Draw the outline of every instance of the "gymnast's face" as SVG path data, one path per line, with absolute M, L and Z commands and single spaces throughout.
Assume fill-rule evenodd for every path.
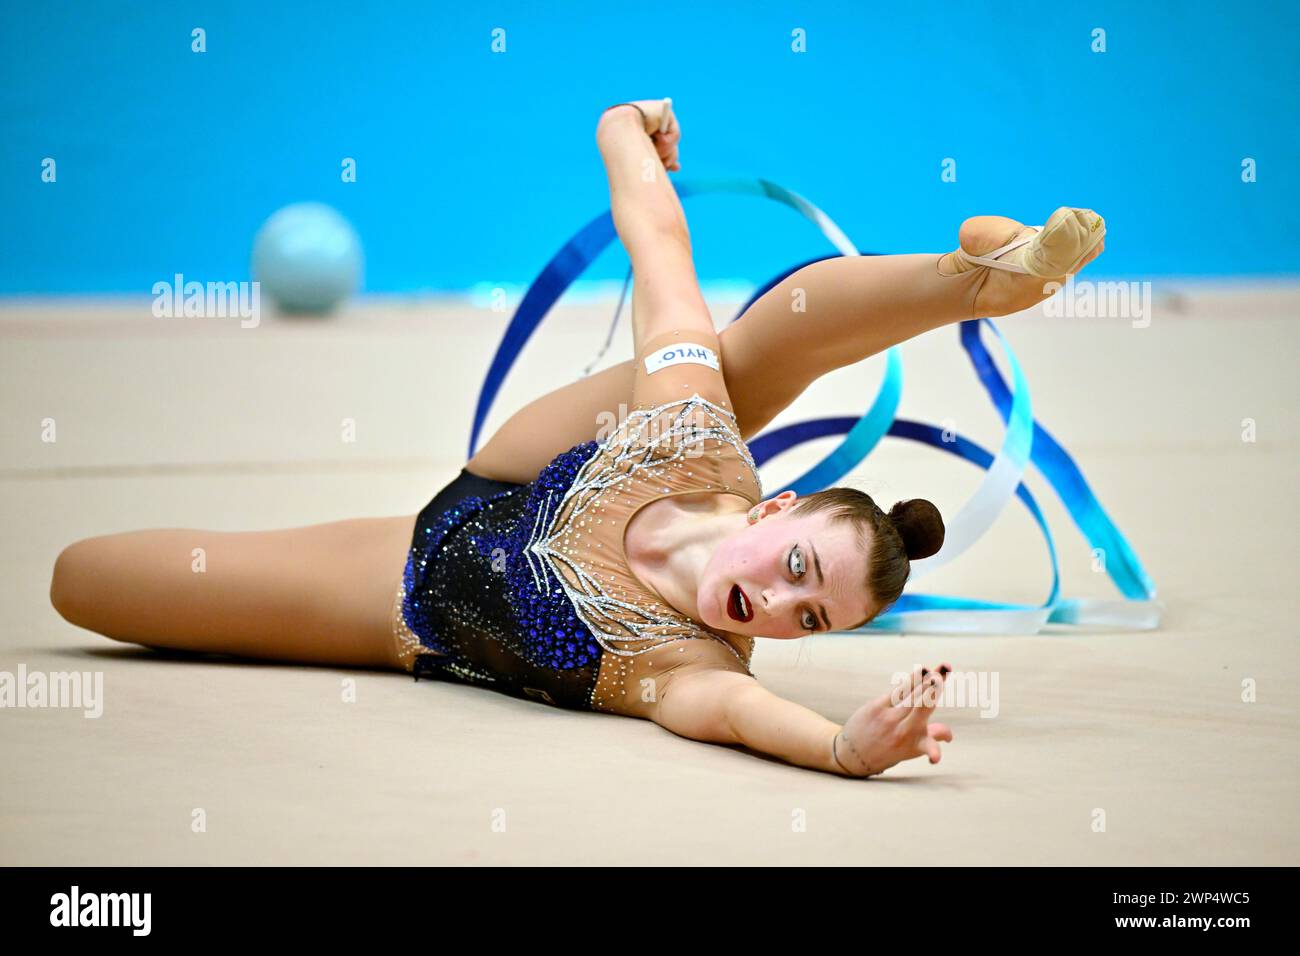
M 736 634 L 777 638 L 793 638 L 850 628 L 862 623 L 873 611 L 866 587 L 867 559 L 855 527 L 849 522 L 831 522 L 825 513 L 802 515 L 792 513 L 795 492 L 785 492 L 760 504 L 760 519 L 724 539 L 710 558 L 698 586 L 697 606 L 703 623 L 710 628 Z

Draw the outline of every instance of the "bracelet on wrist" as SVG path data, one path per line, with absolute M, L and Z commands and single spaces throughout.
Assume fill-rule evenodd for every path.
M 838 739 L 841 733 L 837 732 L 833 739 L 832 751 L 833 757 L 836 763 L 844 773 L 850 776 L 855 776 L 848 768 L 844 766 L 841 760 L 839 759 L 837 751 Z
M 629 106 L 637 110 L 641 114 L 643 127 L 648 120 L 648 117 L 642 108 L 631 102 L 625 102 L 621 103 L 618 103 L 606 108 L 604 113 L 621 106 Z
M 839 736 L 842 734 L 842 730 L 834 735 L 832 750 L 833 758 L 839 767 L 849 776 L 860 778 L 868 778 L 876 773 L 868 767 L 865 773 L 854 773 L 844 766 L 838 755 L 837 749 Z M 850 749 L 853 749 L 851 744 L 849 744 Z

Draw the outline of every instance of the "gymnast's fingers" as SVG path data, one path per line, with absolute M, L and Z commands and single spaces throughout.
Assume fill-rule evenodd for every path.
M 671 132 L 677 125 L 675 116 L 672 107 L 672 101 L 670 97 L 663 100 L 663 106 L 660 117 L 659 133 L 663 134 Z
M 931 709 L 937 693 L 933 688 L 942 683 L 943 677 L 938 670 L 922 669 L 922 680 L 914 684 L 909 700 L 911 706 L 915 707 L 929 700 Z
M 944 678 L 939 671 L 931 671 L 921 684 L 914 691 L 910 699 L 910 711 L 906 719 L 915 722 L 920 720 L 920 726 L 924 727 L 925 721 L 933 712 L 939 701 Z
M 677 158 L 677 148 L 674 143 L 656 143 L 658 154 L 665 168 L 672 170 L 680 165 Z
M 936 688 L 933 692 L 928 691 L 924 694 L 931 702 L 930 709 L 932 710 L 944 683 L 952 671 L 951 665 L 945 662 L 941 662 L 930 675 L 926 683 L 932 685 Z
M 654 139 L 665 168 L 671 171 L 677 171 L 681 168 L 678 156 L 678 144 L 681 138 L 681 129 L 672 110 L 671 98 L 665 98 L 663 102 L 663 110 L 661 111 L 659 131 L 654 134 Z
M 905 702 L 909 701 L 916 687 L 920 685 L 925 676 L 929 673 L 928 669 L 919 666 L 901 681 L 897 682 L 891 692 L 891 704 L 898 707 Z

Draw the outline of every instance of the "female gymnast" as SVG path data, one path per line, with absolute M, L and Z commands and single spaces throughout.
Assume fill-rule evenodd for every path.
M 51 602 L 65 620 L 118 640 L 159 647 L 340 666 L 376 666 L 477 685 L 559 706 L 646 718 L 690 739 L 747 747 L 804 767 L 863 778 L 917 756 L 938 762 L 951 729 L 930 719 L 948 667 L 922 668 L 839 724 L 761 687 L 748 669 L 755 636 L 785 639 L 857 628 L 900 596 L 912 561 L 936 553 L 945 533 L 936 506 L 920 498 L 897 503 L 885 514 L 865 492 L 840 487 L 799 498 L 791 490 L 766 499 L 746 443 L 818 377 L 945 324 L 1025 310 L 1102 251 L 1105 225 L 1092 211 L 1062 207 L 1040 229 L 990 215 L 965 220 L 952 253 L 823 259 L 788 276 L 718 335 L 697 284 L 686 218 L 666 172 L 678 170 L 679 127 L 668 99 L 610 106 L 597 121 L 596 140 L 608 175 L 613 221 L 632 262 L 635 358 L 537 399 L 514 415 L 418 515 L 349 520 L 302 528 L 242 533 L 166 529 L 81 539 L 61 552 L 52 571 Z M 630 399 L 632 410 L 611 433 L 597 440 L 597 422 Z M 802 290 L 807 313 L 791 319 L 794 290 Z M 192 554 L 206 550 L 206 569 L 195 574 Z

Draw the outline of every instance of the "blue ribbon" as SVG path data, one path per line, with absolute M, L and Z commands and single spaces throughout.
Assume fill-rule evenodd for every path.
M 969 547 L 1014 493 L 1029 510 L 1045 538 L 1052 569 L 1052 587 L 1043 605 L 1021 605 L 942 595 L 907 593 L 866 626 L 865 630 L 923 633 L 1035 633 L 1048 623 L 1149 629 L 1158 626 L 1160 609 L 1152 583 L 1130 545 L 1102 507 L 1073 459 L 1032 416 L 1028 385 L 1009 344 L 989 319 L 961 322 L 960 340 L 980 381 L 1008 428 L 997 456 L 961 435 L 896 417 L 902 389 L 902 363 L 897 347 L 886 351 L 886 372 L 874 401 L 860 418 L 829 418 L 789 425 L 757 436 L 748 445 L 758 465 L 804 442 L 835 435 L 845 436 L 834 450 L 787 487 L 804 496 L 834 484 L 855 468 L 886 435 L 923 443 L 962 458 L 987 471 L 984 483 L 951 524 L 944 551 L 931 560 L 942 564 L 951 543 L 957 553 Z M 547 264 L 526 292 L 497 349 L 478 398 L 469 443 L 472 458 L 486 418 L 508 372 L 535 330 L 566 289 L 618 235 L 608 210 L 581 228 Z M 1047 479 L 1091 546 L 1104 556 L 1106 572 L 1127 600 L 1120 602 L 1061 598 L 1059 564 L 1055 544 L 1044 516 L 1019 475 L 1031 461 Z M 801 197 L 765 180 L 722 179 L 677 182 L 679 197 L 726 193 L 757 196 L 782 202 L 814 223 L 844 256 L 859 254 L 847 237 L 823 212 Z M 999 338 L 1016 383 L 1014 393 L 1003 380 L 980 337 L 982 323 Z M 761 287 L 737 313 L 736 319 L 763 294 L 802 267 L 834 256 L 823 256 L 795 265 Z M 914 579 L 926 562 L 914 563 Z

